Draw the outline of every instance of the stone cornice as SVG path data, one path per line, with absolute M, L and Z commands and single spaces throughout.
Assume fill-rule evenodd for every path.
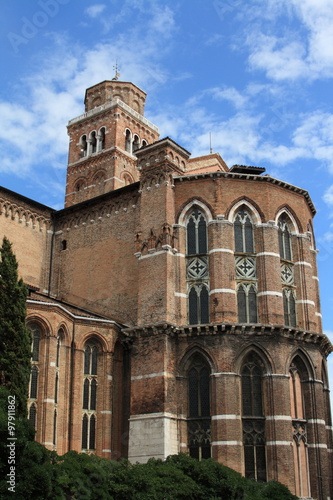
M 284 338 L 312 344 L 318 345 L 322 352 L 327 357 L 333 350 L 333 346 L 327 336 L 324 334 L 312 331 L 289 327 L 282 325 L 249 324 L 229 323 L 225 323 L 201 325 L 189 325 L 179 326 L 167 322 L 154 324 L 138 326 L 123 329 L 122 332 L 133 338 L 141 336 L 152 336 L 160 334 L 165 334 L 173 336 L 190 336 L 192 337 L 218 335 L 237 335 L 244 334 L 250 337 L 260 337 L 265 336 L 269 337 L 279 336 Z

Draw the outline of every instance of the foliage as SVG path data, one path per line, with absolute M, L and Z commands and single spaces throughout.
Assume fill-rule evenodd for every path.
M 0 253 L 1 257 L 0 264 L 0 386 L 5 386 L 9 388 L 10 393 L 16 397 L 16 416 L 26 416 L 27 408 L 27 395 L 31 365 L 31 335 L 25 324 L 27 289 L 22 279 L 18 279 L 18 264 L 10 243 L 8 239 L 4 237 Z

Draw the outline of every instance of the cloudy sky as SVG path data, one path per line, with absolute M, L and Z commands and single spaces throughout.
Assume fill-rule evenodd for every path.
M 147 92 L 146 117 L 160 127 L 161 137 L 168 135 L 195 155 L 208 153 L 211 133 L 213 150 L 219 152 L 229 166 L 236 163 L 265 167 L 268 174 L 308 190 L 317 209 L 315 220 L 323 315 L 325 331 L 333 341 L 333 106 L 333 0 L 107 0 L 96 3 L 90 0 L 13 0 L 2 4 L 0 52 L 1 62 L 0 101 L 0 182 L 4 186 L 55 208 L 63 207 L 68 141 L 66 126 L 68 120 L 82 113 L 84 93 L 87 87 L 114 76 L 114 65 L 118 60 L 122 80 L 130 80 Z M 330 365 L 332 387 L 333 360 Z

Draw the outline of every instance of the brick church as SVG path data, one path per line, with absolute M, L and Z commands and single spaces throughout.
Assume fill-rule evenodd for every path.
M 316 211 L 307 191 L 267 175 L 264 168 L 236 165 L 229 168 L 218 153 L 192 158 L 189 152 L 170 138 L 159 139 L 158 128 L 144 117 L 145 93 L 132 83 L 110 80 L 86 89 L 84 113 L 68 122 L 69 146 L 65 207 L 58 211 L 1 187 L 0 192 L 0 232 L 11 241 L 18 260 L 20 273 L 29 288 L 27 321 L 33 337 L 28 412 L 39 442 L 61 454 L 73 449 L 112 459 L 126 457 L 133 462 L 185 452 L 199 459 L 211 457 L 251 478 L 281 481 L 299 497 L 333 498 L 333 446 L 326 359 L 333 347 L 322 331 L 315 244 L 312 221 Z

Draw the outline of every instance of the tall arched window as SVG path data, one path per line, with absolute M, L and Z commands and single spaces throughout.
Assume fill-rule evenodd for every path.
M 87 136 L 85 135 L 83 135 L 80 140 L 81 149 L 80 152 L 80 156 L 82 157 L 86 157 L 88 153 L 88 147 Z
M 208 255 L 207 232 L 207 223 L 204 214 L 196 207 L 188 218 L 186 229 L 186 277 L 188 285 L 188 318 L 189 324 L 204 324 L 209 323 L 209 278 Z
M 31 356 L 31 364 L 32 362 L 29 390 L 29 419 L 34 427 L 36 428 L 37 418 L 37 409 L 38 387 L 39 370 L 40 350 L 40 344 L 42 335 L 42 331 L 40 326 L 36 323 L 31 323 L 27 325 L 31 333 L 32 337 Z
M 266 481 L 266 462 L 265 439 L 265 421 L 263 403 L 263 392 L 262 388 L 263 368 L 260 358 L 254 353 L 250 353 L 246 358 L 242 367 L 241 373 L 242 393 L 242 411 L 243 433 L 244 458 L 245 462 L 245 476 L 259 481 Z
M 140 145 L 140 140 L 138 136 L 139 135 L 134 135 L 132 148 L 132 152 L 133 154 L 139 149 Z
M 278 232 L 280 256 L 281 278 L 283 297 L 284 319 L 284 324 L 288 326 L 297 327 L 296 304 L 294 273 L 294 266 L 292 262 L 292 254 L 291 237 L 290 226 L 291 222 L 285 214 L 280 216 L 278 223 Z
M 126 129 L 125 136 L 125 151 L 128 151 L 126 152 L 131 153 L 132 151 L 132 145 L 131 134 L 130 130 Z
M 83 401 L 82 406 L 83 410 L 82 425 L 82 450 L 95 450 L 96 408 L 97 410 L 97 392 L 98 380 L 97 376 L 98 362 L 98 346 L 95 344 L 90 342 L 86 344 L 84 354 L 84 372 L 83 395 Z
M 92 132 L 91 133 L 89 139 L 90 146 L 89 150 L 89 154 L 92 154 L 96 152 L 97 148 L 97 143 L 96 132 L 94 131 Z
M 201 355 L 195 355 L 192 360 L 188 372 L 188 444 L 190 456 L 199 459 L 210 458 L 211 454 L 211 423 L 210 400 L 210 368 Z
M 256 261 L 255 253 L 253 225 L 251 216 L 244 205 L 237 213 L 234 220 L 235 259 L 236 287 L 237 293 L 238 315 L 238 321 L 242 323 L 258 323 L 257 294 Z
M 303 381 L 308 379 L 307 371 L 304 363 L 298 355 L 291 365 L 289 373 L 290 377 L 290 389 L 291 411 L 292 421 L 293 443 L 295 482 L 295 494 L 299 497 L 311 497 L 310 488 L 307 449 L 306 417 L 304 399 Z
M 278 229 L 279 245 L 280 255 L 281 259 L 292 260 L 291 234 L 287 217 L 283 215 L 279 218 L 278 225 Z
M 106 131 L 105 127 L 103 127 L 99 130 L 98 137 L 97 151 L 102 151 L 104 148 L 105 150 L 105 137 Z

